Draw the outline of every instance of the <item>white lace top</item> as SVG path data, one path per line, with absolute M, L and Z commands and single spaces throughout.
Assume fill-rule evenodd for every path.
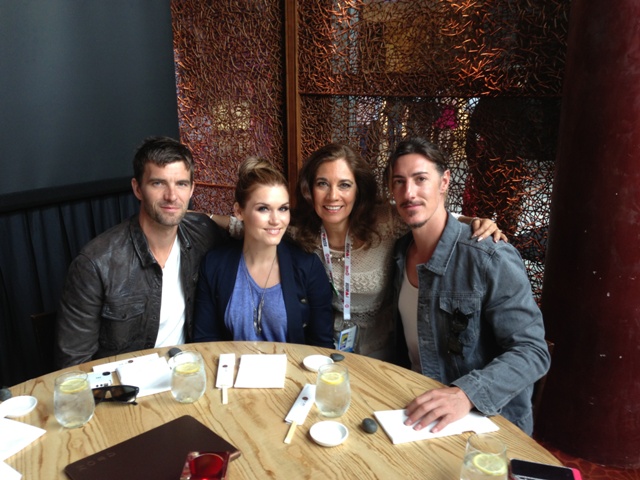
M 377 214 L 377 229 L 380 236 L 380 242 L 367 249 L 363 247 L 352 250 L 351 309 L 351 319 L 359 327 L 355 353 L 388 360 L 391 350 L 393 323 L 391 279 L 393 247 L 396 239 L 407 231 L 406 225 L 395 215 L 390 205 L 380 205 Z M 334 330 L 341 330 L 343 322 L 343 305 L 341 299 L 343 293 L 344 263 L 344 251 L 331 249 L 335 289 L 341 294 L 333 296 L 333 305 L 335 313 Z M 318 245 L 314 252 L 323 260 L 322 247 L 318 236 Z M 323 262 L 328 275 L 328 266 Z

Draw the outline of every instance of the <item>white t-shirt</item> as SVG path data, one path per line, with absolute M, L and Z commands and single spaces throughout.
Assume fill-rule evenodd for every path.
M 421 363 L 419 355 L 417 323 L 418 289 L 411 284 L 408 278 L 405 265 L 403 273 L 403 280 L 399 294 L 398 307 L 400 315 L 402 320 L 405 337 L 412 369 L 413 370 L 421 373 Z
M 418 342 L 417 319 L 417 313 L 419 293 L 419 289 L 411 284 L 408 278 L 405 264 L 403 274 L 403 280 L 399 294 L 398 307 L 402 322 L 412 370 L 422 373 Z M 454 218 L 459 219 L 460 214 L 450 212 Z
M 177 235 L 175 241 L 163 270 L 162 292 L 159 330 L 155 346 L 156 347 L 180 345 L 185 343 L 184 325 L 185 319 L 185 301 L 180 276 L 180 245 Z

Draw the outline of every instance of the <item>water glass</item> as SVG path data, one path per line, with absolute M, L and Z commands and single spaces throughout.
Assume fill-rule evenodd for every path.
M 54 390 L 54 416 L 61 425 L 66 428 L 75 428 L 80 427 L 87 423 L 93 416 L 95 407 L 95 402 L 89 382 L 87 374 L 79 371 L 70 371 L 59 376 L 55 379 Z
M 473 434 L 468 438 L 460 476 L 460 480 L 508 480 L 508 460 L 506 454 L 506 446 L 495 436 L 488 434 Z
M 351 399 L 351 394 L 348 370 L 345 365 L 337 363 L 319 366 L 316 387 L 316 393 L 315 402 L 321 414 L 327 417 L 338 417 L 344 414 L 349 408 Z
M 193 351 L 183 351 L 170 358 L 169 363 L 172 371 L 171 378 L 171 390 L 172 394 L 177 401 L 183 403 L 192 403 L 198 400 L 203 394 L 206 388 L 206 375 L 203 358 L 200 353 Z

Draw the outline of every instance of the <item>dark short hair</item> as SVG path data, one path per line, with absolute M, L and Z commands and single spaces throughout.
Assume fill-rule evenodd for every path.
M 241 163 L 238 169 L 238 179 L 235 191 L 235 200 L 240 207 L 244 208 L 249 197 L 253 191 L 259 186 L 283 186 L 288 192 L 288 183 L 283 174 L 278 170 L 267 160 L 255 157 L 249 157 Z
M 188 147 L 173 138 L 156 136 L 147 138 L 137 150 L 133 160 L 134 179 L 141 185 L 145 167 L 147 163 L 152 163 L 158 166 L 164 166 L 176 162 L 183 162 L 189 171 L 190 175 L 190 181 L 193 182 L 194 172 L 194 162 L 191 152 Z
M 317 244 L 317 240 L 322 222 L 315 210 L 312 191 L 320 166 L 326 163 L 339 160 L 344 160 L 354 176 L 357 191 L 354 206 L 350 216 L 349 230 L 355 237 L 364 242 L 366 246 L 370 246 L 377 235 L 376 222 L 376 206 L 378 199 L 378 189 L 375 176 L 369 165 L 348 145 L 337 143 L 330 143 L 313 152 L 305 162 L 299 173 L 299 177 L 296 189 L 296 203 L 292 217 L 293 223 L 297 229 L 296 235 L 299 242 L 306 250 L 311 251 Z
M 428 160 L 434 163 L 438 172 L 442 175 L 448 168 L 447 158 L 434 144 L 420 137 L 415 137 L 402 140 L 396 147 L 390 156 L 389 161 L 385 170 L 385 177 L 389 186 L 393 175 L 393 169 L 398 158 L 405 155 L 412 154 L 419 154 L 423 156 Z

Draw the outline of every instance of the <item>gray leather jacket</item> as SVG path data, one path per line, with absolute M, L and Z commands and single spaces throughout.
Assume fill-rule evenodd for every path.
M 471 238 L 470 228 L 449 215 L 447 223 L 432 258 L 427 263 L 418 266 L 419 288 L 418 313 L 418 344 L 422 373 L 443 383 L 461 388 L 480 412 L 486 415 L 501 414 L 531 435 L 533 427 L 531 398 L 534 382 L 547 372 L 551 359 L 546 344 L 542 315 L 534 300 L 521 257 L 513 246 L 505 242 L 494 243 L 491 239 L 479 242 Z M 394 280 L 396 306 L 403 277 L 406 253 L 414 237 L 409 233 L 397 241 L 394 256 L 396 266 Z M 405 355 L 398 362 L 409 367 L 406 343 L 399 314 L 396 309 L 397 327 L 397 352 Z
M 150 251 L 136 214 L 128 220 L 101 234 L 86 245 L 70 265 L 58 313 L 56 360 L 57 366 L 61 368 L 112 355 L 154 347 L 159 329 L 162 288 L 162 270 Z M 200 263 L 205 253 L 216 245 L 226 241 L 228 235 L 205 215 L 188 212 L 177 229 L 181 248 L 180 273 L 186 306 L 185 319 L 185 336 L 188 342 L 191 337 L 195 291 Z

